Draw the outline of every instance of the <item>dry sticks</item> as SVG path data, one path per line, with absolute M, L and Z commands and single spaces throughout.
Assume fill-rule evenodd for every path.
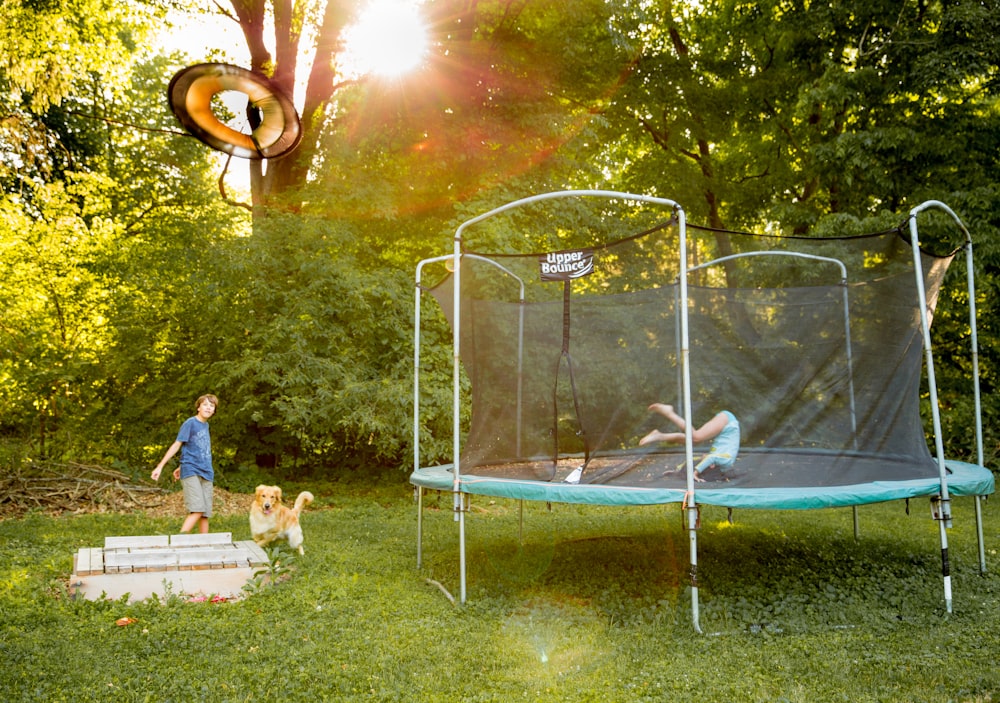
M 48 513 L 122 511 L 153 508 L 163 503 L 169 492 L 158 487 L 135 484 L 130 476 L 119 471 L 100 466 L 75 463 L 31 462 L 26 465 L 6 470 L 0 477 L 0 517 L 10 517 L 34 510 Z

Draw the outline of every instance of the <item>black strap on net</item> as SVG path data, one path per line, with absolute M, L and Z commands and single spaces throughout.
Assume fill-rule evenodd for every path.
M 553 471 L 552 478 L 555 477 L 558 464 L 559 452 L 559 382 L 561 366 L 565 362 L 568 373 L 577 427 L 577 434 L 581 438 L 584 448 L 584 469 L 590 461 L 590 453 L 589 440 L 581 419 L 579 397 L 574 374 L 573 360 L 570 350 L 571 308 L 571 281 L 566 279 L 563 283 L 563 309 L 562 344 L 560 356 L 557 362 L 553 392 L 553 438 L 554 442 Z

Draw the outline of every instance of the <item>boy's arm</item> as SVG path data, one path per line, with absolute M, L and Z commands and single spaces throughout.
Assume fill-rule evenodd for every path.
M 180 449 L 183 444 L 179 441 L 175 441 L 168 449 L 163 457 L 151 474 L 151 478 L 155 481 L 159 479 L 162 470 L 164 466 Z

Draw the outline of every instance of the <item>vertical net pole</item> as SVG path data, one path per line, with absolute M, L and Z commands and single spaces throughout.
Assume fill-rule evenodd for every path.
M 686 225 L 685 212 L 678 206 L 676 210 L 679 226 L 679 244 L 680 272 L 679 278 L 680 308 L 680 347 L 681 355 L 680 362 L 682 387 L 683 415 L 686 419 L 684 431 L 685 442 L 687 489 L 685 502 L 689 536 L 690 558 L 690 576 L 692 619 L 694 629 L 700 634 L 697 570 L 698 568 L 697 538 L 698 508 L 695 497 L 694 484 L 693 421 L 692 414 L 688 304 L 688 279 Z
M 420 467 L 420 443 L 419 420 L 420 415 L 419 390 L 420 353 L 421 293 L 421 270 L 424 263 L 422 260 L 417 266 L 415 286 L 414 331 L 413 431 L 413 469 L 415 473 Z M 422 566 L 422 510 L 423 488 L 417 486 L 417 524 L 416 547 L 416 565 L 419 570 Z
M 420 376 L 421 323 L 422 271 L 424 266 L 429 263 L 444 261 L 452 256 L 440 256 L 418 262 L 415 277 L 414 336 L 414 370 L 413 393 L 413 467 L 414 473 L 420 469 Z M 417 486 L 417 497 L 417 569 L 422 567 L 423 505 L 424 490 L 422 486 Z
M 466 562 L 464 504 L 461 492 L 460 441 L 460 361 L 461 307 L 461 237 L 457 234 L 454 239 L 453 262 L 454 289 L 453 294 L 453 405 L 452 413 L 453 417 L 453 507 L 459 526 L 459 560 L 460 592 L 459 603 L 466 603 Z
M 853 371 L 853 357 L 850 327 L 850 311 L 846 269 L 842 262 L 838 262 L 841 268 L 842 276 L 841 282 L 844 317 L 846 358 L 849 384 L 849 407 L 853 448 L 857 450 L 857 418 Z M 855 541 L 859 541 L 860 535 L 859 509 L 857 505 L 853 505 L 852 510 L 854 537 Z
M 966 264 L 970 327 L 971 332 L 970 336 L 975 414 L 977 463 L 980 467 L 984 466 L 984 457 L 980 382 L 977 331 L 976 321 L 977 317 L 973 261 L 973 249 L 970 235 L 966 231 Z M 980 573 L 984 575 L 987 570 L 985 558 L 985 547 L 983 533 L 981 496 L 976 495 L 974 499 Z
M 924 280 L 924 275 L 918 236 L 916 217 L 917 212 L 931 203 L 925 203 L 911 211 L 910 223 L 911 245 L 913 253 L 920 319 L 924 347 L 926 368 L 933 422 L 934 438 L 940 477 L 940 495 L 938 520 L 942 559 L 942 572 L 946 609 L 947 613 L 952 613 L 952 590 L 947 530 L 951 525 L 950 499 L 948 491 L 939 406 L 929 326 L 929 312 Z

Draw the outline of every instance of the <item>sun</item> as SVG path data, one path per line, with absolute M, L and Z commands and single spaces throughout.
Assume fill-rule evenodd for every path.
M 385 77 L 397 77 L 414 69 L 423 61 L 428 49 L 427 30 L 415 0 L 374 0 L 361 11 L 357 22 L 344 31 L 345 50 L 341 58 L 341 70 L 348 76 L 375 74 Z

